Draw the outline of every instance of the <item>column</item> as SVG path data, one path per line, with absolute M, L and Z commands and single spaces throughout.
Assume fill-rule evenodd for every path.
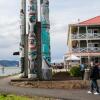
M 78 31 L 77 32 L 78 38 L 79 39 L 79 34 L 80 27 L 78 25 Z M 78 40 L 79 45 L 79 52 L 80 50 L 80 40 L 79 40 Z
M 87 53 L 88 51 L 88 30 L 86 25 L 86 35 L 87 47 Z
M 79 50 L 80 56 L 80 65 L 82 62 L 81 51 L 80 44 L 80 40 L 78 40 L 79 45 L 78 52 Z M 78 39 L 80 38 L 79 33 L 80 35 L 80 26 L 78 26 L 78 33 L 77 33 L 78 35 Z
M 72 28 L 71 27 L 73 26 L 69 26 L 69 30 L 70 38 L 69 36 L 70 41 L 69 50 L 71 56 L 72 50 Z
M 79 36 L 79 31 L 80 27 L 78 25 L 78 31 L 77 32 Z

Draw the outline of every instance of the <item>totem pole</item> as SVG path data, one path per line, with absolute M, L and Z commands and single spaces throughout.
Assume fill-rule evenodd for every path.
M 20 59 L 21 73 L 21 77 L 25 77 L 25 42 L 26 28 L 26 0 L 21 0 L 21 4 L 20 17 L 21 21 L 19 22 L 21 22 L 20 29 L 21 40 L 20 41 Z
M 51 74 L 50 63 L 51 59 L 50 54 L 50 38 L 49 31 L 50 27 L 49 16 L 49 1 L 47 0 L 40 0 L 41 6 L 40 4 L 41 11 L 40 9 L 41 13 L 41 29 L 42 33 L 41 31 L 42 37 L 41 36 L 42 40 L 42 69 L 43 73 L 42 71 L 43 75 L 43 79 L 47 80 L 51 79 L 52 74 L 51 76 L 52 72 Z
M 36 34 L 34 28 L 35 30 L 35 27 L 37 19 L 37 0 L 29 0 L 29 27 L 28 42 L 28 52 L 29 66 L 28 78 L 36 78 L 37 77 L 35 69 L 35 65 L 34 67 L 35 64 L 35 61 L 37 57 L 37 53 L 36 38 Z

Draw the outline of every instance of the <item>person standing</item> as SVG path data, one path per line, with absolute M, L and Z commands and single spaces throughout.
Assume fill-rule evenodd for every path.
M 96 95 L 100 94 L 99 87 L 98 86 L 97 79 L 99 79 L 99 70 L 98 63 L 95 63 L 93 67 L 91 67 L 90 72 L 90 78 L 91 82 L 90 87 L 90 91 L 88 91 L 89 95 L 91 93 L 94 93 Z
M 84 75 L 85 69 L 85 65 L 82 63 L 80 66 L 80 68 L 82 80 L 84 79 Z

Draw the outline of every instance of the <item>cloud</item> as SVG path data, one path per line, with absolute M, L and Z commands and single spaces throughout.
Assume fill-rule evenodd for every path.
M 62 59 L 64 54 L 66 53 L 68 49 L 67 46 L 67 34 L 68 24 L 71 23 L 77 23 L 78 18 L 79 19 L 82 21 L 92 17 L 94 17 L 100 14 L 100 0 L 64 0 L 49 0 L 50 2 L 50 23 L 51 27 L 50 31 L 51 43 L 51 55 L 53 60 L 56 59 Z M 19 49 L 20 33 L 20 27 L 19 29 L 20 21 L 20 14 L 19 16 L 20 8 L 20 1 L 22 0 L 0 0 L 0 59 L 15 59 L 17 58 L 12 56 L 12 52 L 17 50 Z M 27 8 L 28 10 L 28 7 Z
M 79 18 L 81 22 L 85 20 L 96 16 L 99 15 L 100 9 L 99 11 L 100 7 L 100 5 L 99 7 L 100 1 L 98 0 L 93 0 L 91 3 L 91 0 L 51 0 L 50 3 L 50 16 L 51 28 L 50 32 L 51 36 L 51 51 L 52 59 L 58 59 L 58 60 L 62 58 L 63 58 L 63 56 L 67 51 L 68 50 L 67 43 L 68 26 L 68 24 L 77 23 Z M 90 6 L 92 7 L 89 7 Z
M 21 0 L 8 0 L 10 1 L 4 0 L 0 0 L 0 59 L 17 59 L 15 58 L 19 59 L 16 57 L 15 57 L 12 55 L 15 50 L 16 52 L 19 48 L 19 33 L 20 35 L 19 28 L 19 9 L 20 11 L 19 7 L 20 5 L 19 1 Z
M 13 45 L 8 48 L 0 48 L 0 59 L 4 59 L 13 60 L 18 60 L 20 58 L 17 56 L 13 56 L 13 52 L 18 51 L 18 47 L 17 49 L 18 45 Z

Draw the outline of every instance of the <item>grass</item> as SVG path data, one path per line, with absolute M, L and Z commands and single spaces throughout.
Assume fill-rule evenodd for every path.
M 11 95 L 7 94 L 9 95 L 5 94 L 0 94 L 0 100 L 58 100 L 56 99 L 43 97 L 39 97 L 35 96 L 28 98 L 30 97 L 21 96 Z
M 24 97 L 24 96 L 7 95 L 7 94 L 2 94 L 0 95 L 0 100 L 33 100 L 27 97 Z M 34 99 L 33 99 L 34 100 Z

